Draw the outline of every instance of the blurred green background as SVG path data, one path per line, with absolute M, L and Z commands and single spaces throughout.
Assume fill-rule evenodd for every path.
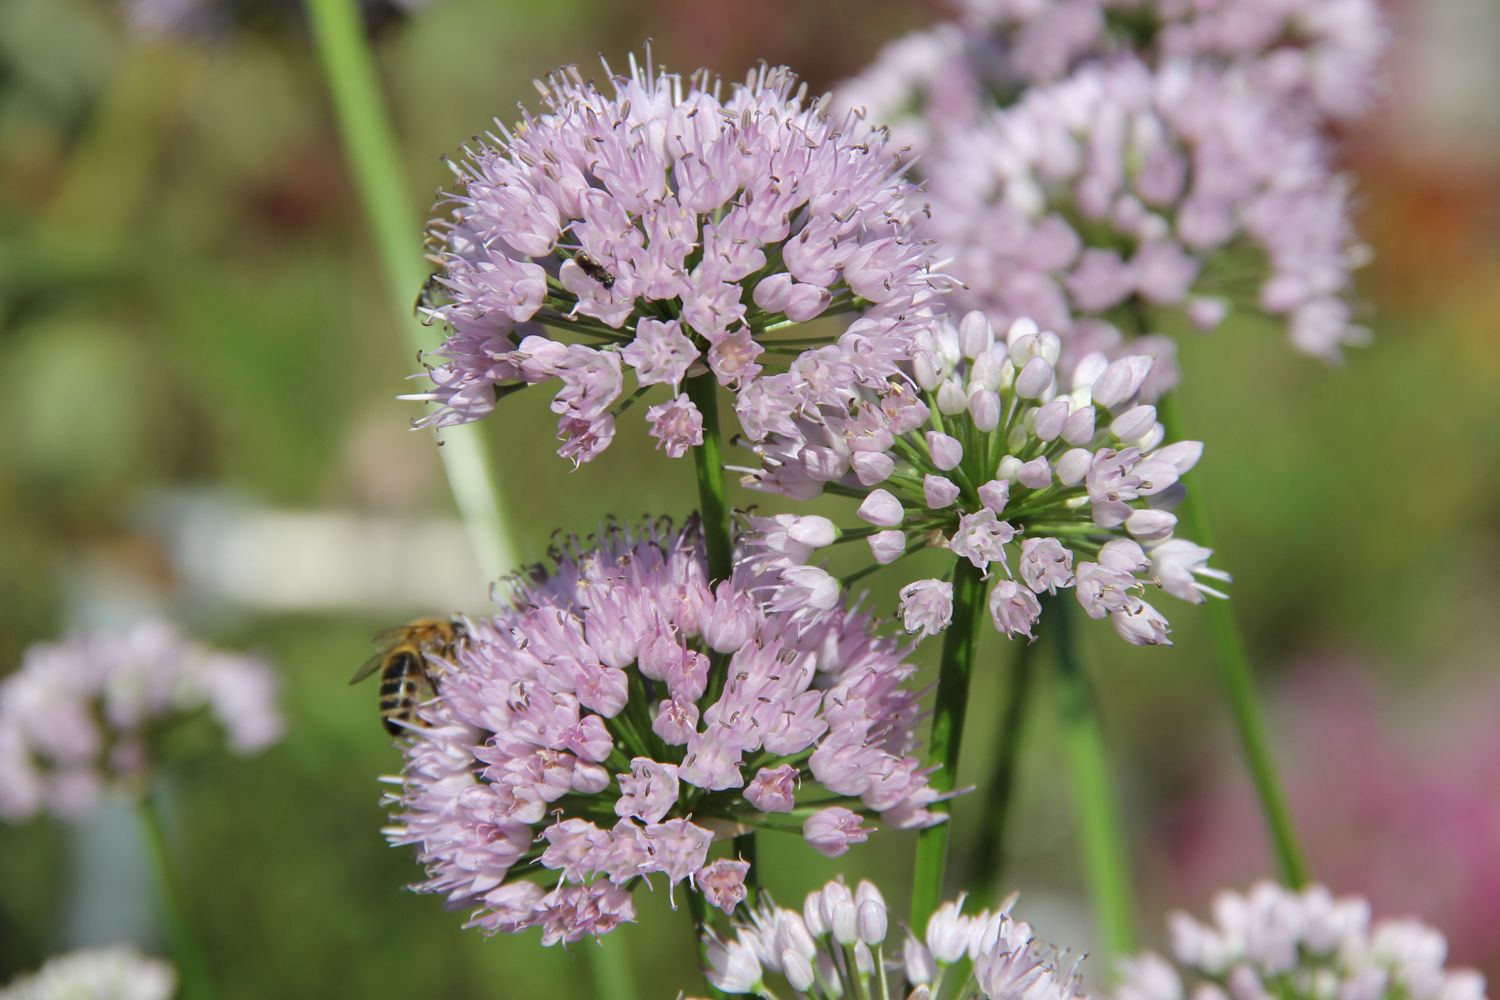
M 483 608 L 487 596 L 456 526 L 431 434 L 406 429 L 417 407 L 394 399 L 415 365 L 390 314 L 297 5 L 244 2 L 240 25 L 211 24 L 196 38 L 154 38 L 126 31 L 121 6 L 99 0 L 0 0 L 0 616 L 0 674 L 30 642 L 155 611 L 217 643 L 265 653 L 284 677 L 289 737 L 260 758 L 204 760 L 174 778 L 171 819 L 222 997 L 589 996 L 583 948 L 541 950 L 534 937 L 485 940 L 434 899 L 402 891 L 418 874 L 409 853 L 384 846 L 378 777 L 399 763 L 376 721 L 374 689 L 345 686 L 375 630 L 420 612 Z M 1335 370 L 1293 355 L 1278 330 L 1245 324 L 1185 344 L 1186 409 L 1209 449 L 1198 473 L 1272 706 L 1272 723 L 1316 869 L 1339 890 L 1370 892 L 1382 908 L 1421 916 L 1449 929 L 1458 958 L 1500 974 L 1500 811 L 1494 731 L 1500 517 L 1500 126 L 1494 101 L 1500 22 L 1488 0 L 1394 6 L 1395 43 L 1382 113 L 1343 142 L 1361 177 L 1360 226 L 1377 252 L 1361 283 L 1376 341 Z M 660 61 L 738 76 L 758 59 L 790 63 L 819 89 L 858 69 L 884 41 L 937 15 L 920 3 L 441 0 L 381 27 L 376 44 L 411 177 L 412 232 L 447 173 L 438 158 L 534 93 L 529 82 L 561 62 L 623 61 L 649 37 Z M 1087 632 L 1139 875 L 1143 925 L 1158 939 L 1163 912 L 1272 870 L 1233 747 L 1202 623 L 1178 607 L 1173 649 L 1129 650 L 1103 627 Z M 0 829 L 0 982 L 77 943 L 126 939 L 161 951 L 129 819 L 108 812 L 74 828 L 51 820 Z M 694 503 L 690 464 L 662 457 L 632 420 L 603 458 L 577 473 L 558 458 L 543 394 L 509 398 L 481 432 L 499 464 L 519 561 L 540 559 L 553 529 L 587 530 L 606 515 L 684 514 Z M 1065 771 L 1045 682 L 1032 704 L 1004 887 L 1023 890 L 1022 912 L 1044 935 L 1086 951 L 1094 940 L 1073 837 Z M 888 834 L 831 863 L 795 842 L 761 839 L 767 881 L 790 900 L 835 873 L 877 874 L 901 910 L 913 839 Z M 697 990 L 686 916 L 640 892 L 641 920 L 610 938 L 632 956 L 643 997 Z M 966 781 L 986 779 L 1011 651 L 990 634 L 971 711 Z M 959 802 L 954 823 L 961 855 L 978 824 L 976 799 Z M 336 539 L 311 553 L 254 539 L 324 537 Z

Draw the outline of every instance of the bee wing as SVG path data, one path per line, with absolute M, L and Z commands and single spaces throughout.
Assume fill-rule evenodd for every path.
M 353 685 L 358 683 L 377 671 L 385 660 L 388 652 L 383 649 L 371 655 L 359 668 L 350 680 L 348 684 Z

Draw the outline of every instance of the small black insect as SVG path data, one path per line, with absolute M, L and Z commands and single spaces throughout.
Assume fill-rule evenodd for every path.
M 580 252 L 573 258 L 579 267 L 591 278 L 607 289 L 612 288 L 615 282 L 615 276 L 601 264 L 588 255 Z
M 440 280 L 440 271 L 430 274 L 420 289 L 413 306 L 413 314 L 422 318 L 424 323 L 430 323 L 430 317 L 425 314 L 435 305 L 435 296 L 442 286 Z

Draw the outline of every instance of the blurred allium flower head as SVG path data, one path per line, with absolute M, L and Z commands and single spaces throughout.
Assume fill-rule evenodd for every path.
M 1085 66 L 1061 82 L 1032 89 L 1013 107 L 996 111 L 928 151 L 925 160 L 933 211 L 923 230 L 953 256 L 952 273 L 966 284 L 958 299 L 1003 326 L 1024 315 L 1064 335 L 1063 370 L 1092 350 L 1157 354 L 1161 363 L 1151 394 L 1176 382 L 1171 345 L 1162 331 L 1189 325 L 1212 330 L 1229 314 L 1268 316 L 1285 325 L 1296 349 L 1335 361 L 1343 345 L 1363 342 L 1368 334 L 1351 321 L 1350 272 L 1366 258 L 1349 225 L 1348 182 L 1331 168 L 1326 141 L 1245 80 L 1190 62 L 1173 60 L 1155 69 L 1129 56 Z
M 1125 52 L 1145 53 L 1155 59 L 1188 55 L 1207 64 L 1244 73 L 1255 86 L 1278 97 L 1298 101 L 1333 119 L 1354 118 L 1369 109 L 1378 63 L 1387 41 L 1387 30 L 1376 0 L 960 0 L 961 20 L 970 32 L 981 33 L 1002 55 L 1007 77 L 1017 83 L 1051 83 L 1065 76 L 1085 61 Z
M 147 957 L 128 947 L 109 947 L 80 950 L 50 959 L 35 973 L 18 978 L 0 990 L 0 1000 L 170 1000 L 175 995 L 176 975 L 171 966 L 162 960 Z
M 946 995 L 1006 1000 L 1080 1000 L 1084 997 L 1075 971 L 1061 969 L 1055 949 L 1035 939 L 1030 926 L 1009 916 L 1010 903 L 997 912 L 962 913 L 963 899 L 942 905 L 930 919 L 923 939 L 908 933 L 900 944 L 889 935 L 891 919 L 882 895 L 875 885 L 863 880 L 852 892 L 842 881 L 834 881 L 808 895 L 800 912 L 781 908 L 768 900 L 734 922 L 733 937 L 708 936 L 709 983 L 729 995 L 782 995 L 779 981 L 784 981 L 794 995 L 816 997 L 863 996 L 878 1000 L 936 996 L 946 984 Z M 955 984 L 949 968 L 967 960 L 963 982 Z
M 688 78 L 631 59 L 631 72 L 600 89 L 569 67 L 540 84 L 544 109 L 467 146 L 444 217 L 432 223 L 431 241 L 445 301 L 430 311 L 451 329 L 430 372 L 432 390 L 417 396 L 440 404 L 425 422 L 446 425 L 481 418 L 510 390 L 554 379 L 561 383 L 553 400 L 564 456 L 587 462 L 610 443 L 617 413 L 655 384 L 676 396 L 670 415 L 657 406 L 649 425 L 661 448 L 679 456 L 701 436 L 701 418 L 682 390 L 685 378 L 709 370 L 720 384 L 742 393 L 795 361 L 809 340 L 832 339 L 799 326 L 818 317 L 860 311 L 877 320 L 835 343 L 847 371 L 866 380 L 884 379 L 905 350 L 932 290 L 929 247 L 912 236 L 906 169 L 884 133 L 853 113 L 830 117 L 826 99 L 810 102 L 790 71 L 762 67 L 731 87 L 702 70 Z
M 1244 894 L 1224 892 L 1214 900 L 1212 921 L 1205 923 L 1178 912 L 1168 922 L 1175 965 L 1151 952 L 1124 962 L 1115 1000 L 1181 1000 L 1188 995 L 1203 1000 L 1246 1000 L 1268 996 L 1338 998 L 1345 1000 L 1484 1000 L 1485 980 L 1476 971 L 1446 969 L 1447 944 L 1440 932 L 1410 919 L 1372 921 L 1369 904 L 1359 897 L 1336 898 L 1320 885 L 1296 892 L 1271 883 L 1260 883 Z
M 277 704 L 277 680 L 271 668 L 259 659 L 213 650 L 188 640 L 165 622 L 147 622 L 118 635 L 83 635 L 30 647 L 19 669 L 0 682 L 0 817 L 18 821 L 44 811 L 75 817 L 91 808 L 105 789 L 113 787 L 138 794 L 156 764 L 162 736 L 173 726 L 205 712 L 220 724 L 231 752 L 242 755 L 256 752 L 279 740 L 284 725 Z
M 1179 479 L 1196 464 L 1203 446 L 1194 440 L 1167 444 L 1154 406 L 1137 401 L 1154 368 L 1148 357 L 1132 356 L 1109 362 L 1100 353 L 1084 357 L 1066 382 L 1057 371 L 1061 340 L 1023 319 L 998 338 L 985 316 L 974 311 L 955 326 L 946 319 L 921 336 L 913 363 L 913 380 L 895 379 L 876 389 L 849 387 L 837 404 L 802 409 L 763 431 L 754 447 L 762 462 L 746 475 L 746 485 L 804 500 L 826 492 L 861 500 L 857 515 L 870 526 L 849 536 L 865 538 L 875 563 L 889 564 L 924 547 L 946 548 L 993 579 L 988 609 L 999 632 L 1031 638 L 1041 611 L 1038 596 L 1071 588 L 1088 615 L 1109 619 L 1124 639 L 1137 645 L 1166 643 L 1168 622 L 1142 596 L 1148 585 L 1197 604 L 1228 576 L 1206 566 L 1210 551 L 1175 536 L 1173 508 L 1185 490 Z M 794 602 L 837 583 L 808 561 L 838 533 L 791 529 L 811 519 L 753 519 L 745 561 L 765 578 L 777 601 Z M 928 635 L 947 628 L 953 601 L 952 583 L 936 579 L 913 582 L 901 591 L 901 613 L 908 630 Z
M 554 566 L 515 583 L 512 604 L 492 620 L 471 622 L 452 663 L 438 666 L 438 697 L 420 711 L 423 725 L 405 745 L 406 764 L 389 838 L 396 844 L 417 844 L 430 878 L 419 887 L 477 907 L 471 926 L 510 933 L 539 925 L 545 945 L 604 933 L 635 915 L 630 890 L 659 874 L 670 890 L 682 883 L 728 913 L 745 897 L 746 863 L 733 859 L 709 860 L 714 843 L 751 827 L 797 832 L 830 857 L 867 838 L 870 815 L 898 828 L 928 825 L 939 819 L 924 808 L 936 798 L 911 750 L 921 710 L 906 682 L 914 671 L 893 641 L 872 635 L 870 616 L 832 601 L 801 612 L 766 613 L 742 574 L 711 589 L 704 550 L 695 523 L 680 531 L 661 523 L 630 530 L 612 527 L 585 543 L 571 538 L 553 553 Z

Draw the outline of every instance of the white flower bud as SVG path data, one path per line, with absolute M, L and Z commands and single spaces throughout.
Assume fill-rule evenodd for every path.
M 969 380 L 971 389 L 979 387 L 992 391 L 998 391 L 1002 384 L 1003 370 L 1008 364 L 996 348 L 992 348 L 979 356 L 969 368 Z
M 804 515 L 797 518 L 788 528 L 788 537 L 795 542 L 815 548 L 825 547 L 836 541 L 839 533 L 838 529 L 830 519 L 816 515 Z
M 782 953 L 781 960 L 783 974 L 791 987 L 799 992 L 807 992 L 815 981 L 814 971 L 809 959 L 796 951 L 789 949 Z
M 969 411 L 975 427 L 981 431 L 988 432 L 994 430 L 998 425 L 1000 418 L 1000 399 L 996 392 L 982 387 L 972 389 L 969 399 Z
M 939 370 L 935 356 L 930 351 L 920 350 L 915 353 L 912 361 L 914 377 L 918 385 L 925 391 L 931 392 L 941 383 L 943 376 Z
M 1153 540 L 1164 538 L 1170 535 L 1176 526 L 1177 519 L 1175 515 L 1167 511 L 1147 508 L 1134 511 L 1126 520 L 1125 525 L 1128 532 L 1135 537 Z
M 1053 441 L 1062 434 L 1065 423 L 1071 411 L 1070 403 L 1065 399 L 1054 399 L 1032 412 L 1032 430 L 1036 437 L 1043 442 Z
M 1090 467 L 1093 457 L 1092 453 L 1082 448 L 1073 448 L 1060 457 L 1056 466 L 1056 473 L 1059 480 L 1064 486 L 1074 486 L 1082 482 Z
M 1038 325 L 1030 318 L 1023 317 L 1015 320 L 1007 332 L 1006 338 L 1007 348 L 1013 347 L 1018 340 L 1024 337 L 1034 337 L 1039 331 Z
M 1075 445 L 1086 445 L 1094 438 L 1096 412 L 1093 406 L 1084 406 L 1070 414 L 1064 424 L 1062 437 L 1065 442 Z
M 1034 357 L 1026 362 L 1016 380 L 1016 392 L 1023 399 L 1042 399 L 1055 385 L 1055 374 L 1051 365 L 1042 357 Z
M 959 334 L 961 346 L 965 357 L 974 360 L 994 345 L 995 339 L 993 328 L 984 314 L 978 311 L 971 311 L 962 318 L 959 325 Z
M 1012 455 L 1007 455 L 998 463 L 997 478 L 1011 482 L 1018 480 L 1023 463 L 1020 459 Z
M 904 511 L 900 502 L 894 495 L 883 489 L 876 489 L 867 496 L 857 511 L 857 516 L 871 524 L 883 527 L 895 527 L 901 524 L 904 517 Z
M 1156 422 L 1157 411 L 1154 406 L 1142 404 L 1133 407 L 1114 419 L 1110 426 L 1111 432 L 1123 442 L 1132 443 L 1136 441 L 1152 429 Z
M 942 383 L 937 393 L 937 403 L 939 411 L 946 416 L 953 416 L 964 412 L 967 408 L 967 396 L 958 380 L 950 379 Z
M 832 937 L 841 945 L 852 945 L 858 938 L 858 910 L 851 897 L 837 901 L 828 915 Z
M 1137 355 L 1119 359 L 1111 363 L 1092 385 L 1092 396 L 1094 403 L 1107 409 L 1113 409 L 1133 398 L 1139 390 L 1153 364 L 1151 357 Z
M 857 927 L 860 940 L 865 944 L 872 947 L 883 942 L 888 928 L 888 914 L 883 904 L 872 900 L 867 900 L 859 903 L 857 917 Z
M 914 985 L 923 986 L 933 981 L 937 973 L 936 963 L 929 949 L 920 941 L 909 935 L 903 945 L 903 964 L 907 980 Z
M 878 564 L 885 565 L 894 561 L 902 555 L 905 549 L 905 533 L 899 530 L 888 530 L 873 534 L 867 540 L 873 558 Z

